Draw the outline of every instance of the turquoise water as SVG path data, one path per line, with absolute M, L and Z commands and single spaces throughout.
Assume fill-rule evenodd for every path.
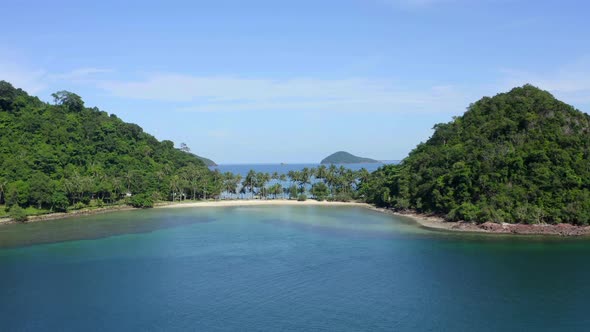
M 275 206 L 269 207 L 201 208 L 162 209 L 123 212 L 55 221 L 0 227 L 0 331 L 64 330 L 69 331 L 117 330 L 280 331 L 521 331 L 587 330 L 590 323 L 586 310 L 590 292 L 587 282 L 590 278 L 590 241 L 583 239 L 491 236 L 435 232 L 422 229 L 409 220 L 354 207 Z

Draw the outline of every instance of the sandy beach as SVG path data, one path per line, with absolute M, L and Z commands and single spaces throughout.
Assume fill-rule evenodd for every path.
M 188 202 L 184 202 L 164 204 L 155 206 L 155 208 L 168 208 L 199 207 L 221 207 L 244 206 L 275 206 L 279 205 L 306 206 L 358 206 L 372 208 L 372 206 L 366 203 L 354 202 L 338 202 L 318 201 L 309 199 L 305 201 L 290 200 L 284 199 L 277 199 L 273 200 L 230 200 L 210 201 Z

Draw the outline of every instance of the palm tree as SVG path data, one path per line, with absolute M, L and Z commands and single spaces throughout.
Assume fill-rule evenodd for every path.
M 257 174 L 256 182 L 256 186 L 261 189 L 260 190 L 263 197 L 266 198 L 267 193 L 266 190 L 266 184 L 270 181 L 271 177 L 268 173 L 262 173 L 262 172 Z
M 223 175 L 223 189 L 227 194 L 231 196 L 231 194 L 235 192 L 236 187 L 233 187 L 235 177 L 233 173 L 229 172 L 225 172 Z
M 311 183 L 311 176 L 313 175 L 311 170 L 309 168 L 305 167 L 300 173 L 301 175 L 299 179 L 300 191 L 302 194 L 303 192 L 304 194 L 306 185 Z
M 315 171 L 315 177 L 318 179 L 322 180 L 326 179 L 327 173 L 328 171 L 326 166 L 324 165 L 320 165 Z
M 368 180 L 370 176 L 370 173 L 364 168 L 362 168 L 356 172 L 355 177 L 356 177 L 358 181 L 356 184 L 356 189 L 359 189 L 359 187 L 362 183 L 366 183 Z
M 254 196 L 254 191 L 256 183 L 257 174 L 254 170 L 250 170 L 246 176 L 243 182 L 243 188 L 245 188 L 249 190 L 251 194 L 251 198 L 255 197 Z
M 180 176 L 184 179 L 189 186 L 192 193 L 192 200 L 197 200 L 197 192 L 198 188 L 202 186 L 202 180 L 203 176 L 201 168 L 194 165 L 195 164 L 191 164 L 184 167 L 179 171 Z
M 275 199 L 276 199 L 278 194 L 280 194 L 283 192 L 283 188 L 281 184 L 280 183 L 276 183 L 269 188 L 269 192 L 272 196 L 273 194 Z
M 298 171 L 289 171 L 287 174 L 287 175 L 289 179 L 289 189 L 293 184 L 293 182 L 299 182 L 299 180 L 301 177 L 301 173 Z
M 236 174 L 234 178 L 234 180 L 232 184 L 232 188 L 234 188 L 233 192 L 237 195 L 238 193 L 238 187 L 240 187 L 242 179 L 242 175 L 240 174 Z M 241 187 L 240 189 L 242 189 Z
M 281 185 L 282 186 L 283 190 L 282 198 L 285 198 L 286 191 L 286 187 L 283 185 L 286 183 L 287 179 L 287 175 L 285 174 L 280 174 L 279 178 Z
M 183 189 L 184 187 L 183 182 L 180 176 L 178 175 L 173 175 L 170 180 L 170 186 L 171 194 L 173 202 L 175 201 L 178 196 L 178 200 L 181 200 L 183 197 Z
M 330 164 L 329 168 L 327 170 L 326 178 L 326 182 L 329 188 L 331 198 L 332 197 L 334 196 L 334 186 L 336 185 L 337 181 L 337 168 L 334 164 Z

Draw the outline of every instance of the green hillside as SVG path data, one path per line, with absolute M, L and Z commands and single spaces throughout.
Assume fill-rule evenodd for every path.
M 126 123 L 116 117 L 98 109 L 85 107 L 81 98 L 76 94 L 64 91 L 53 94 L 56 103 L 50 104 L 29 95 L 21 89 L 16 89 L 4 81 L 0 81 L 0 204 L 28 206 L 54 210 L 64 210 L 74 205 L 79 207 L 96 201 L 100 204 L 116 202 L 129 192 L 135 197 L 142 197 L 149 201 L 156 199 L 173 199 L 174 192 L 189 192 L 189 187 L 197 187 L 195 179 L 199 179 L 199 191 L 211 191 L 211 173 L 198 157 L 175 148 L 172 141 L 159 141 L 136 124 Z M 193 189 L 192 196 L 197 194 Z
M 369 158 L 365 158 L 356 156 L 344 151 L 338 151 L 325 158 L 321 162 L 321 164 L 342 164 L 365 163 L 380 163 L 380 161 L 374 160 Z
M 198 156 L 197 156 L 205 165 L 209 167 L 214 166 L 218 166 L 215 162 L 210 159 L 204 157 Z
M 371 179 L 363 184 L 363 192 L 369 201 L 381 206 L 444 214 L 448 220 L 484 221 L 534 223 L 544 222 L 551 223 L 567 222 L 578 224 L 589 224 L 590 217 L 590 116 L 556 99 L 550 93 L 528 85 L 495 96 L 483 98 L 470 106 L 465 114 L 448 123 L 434 125 L 435 131 L 431 138 L 417 146 L 400 165 L 386 165 L 371 175 Z

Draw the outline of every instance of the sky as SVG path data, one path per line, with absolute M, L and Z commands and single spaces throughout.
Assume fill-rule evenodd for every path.
M 186 143 L 194 153 L 213 159 L 218 163 L 280 163 L 318 162 L 326 156 L 340 150 L 380 160 L 400 160 L 431 135 L 434 124 L 451 121 L 475 101 L 530 82 L 580 110 L 590 113 L 590 3 L 585 1 L 503 0 L 429 0 L 165 1 L 1 1 L 3 32 L 0 36 L 0 78 L 49 102 L 54 91 L 67 90 L 81 95 L 87 105 L 115 114 L 125 121 L 138 124 L 159 139 Z

